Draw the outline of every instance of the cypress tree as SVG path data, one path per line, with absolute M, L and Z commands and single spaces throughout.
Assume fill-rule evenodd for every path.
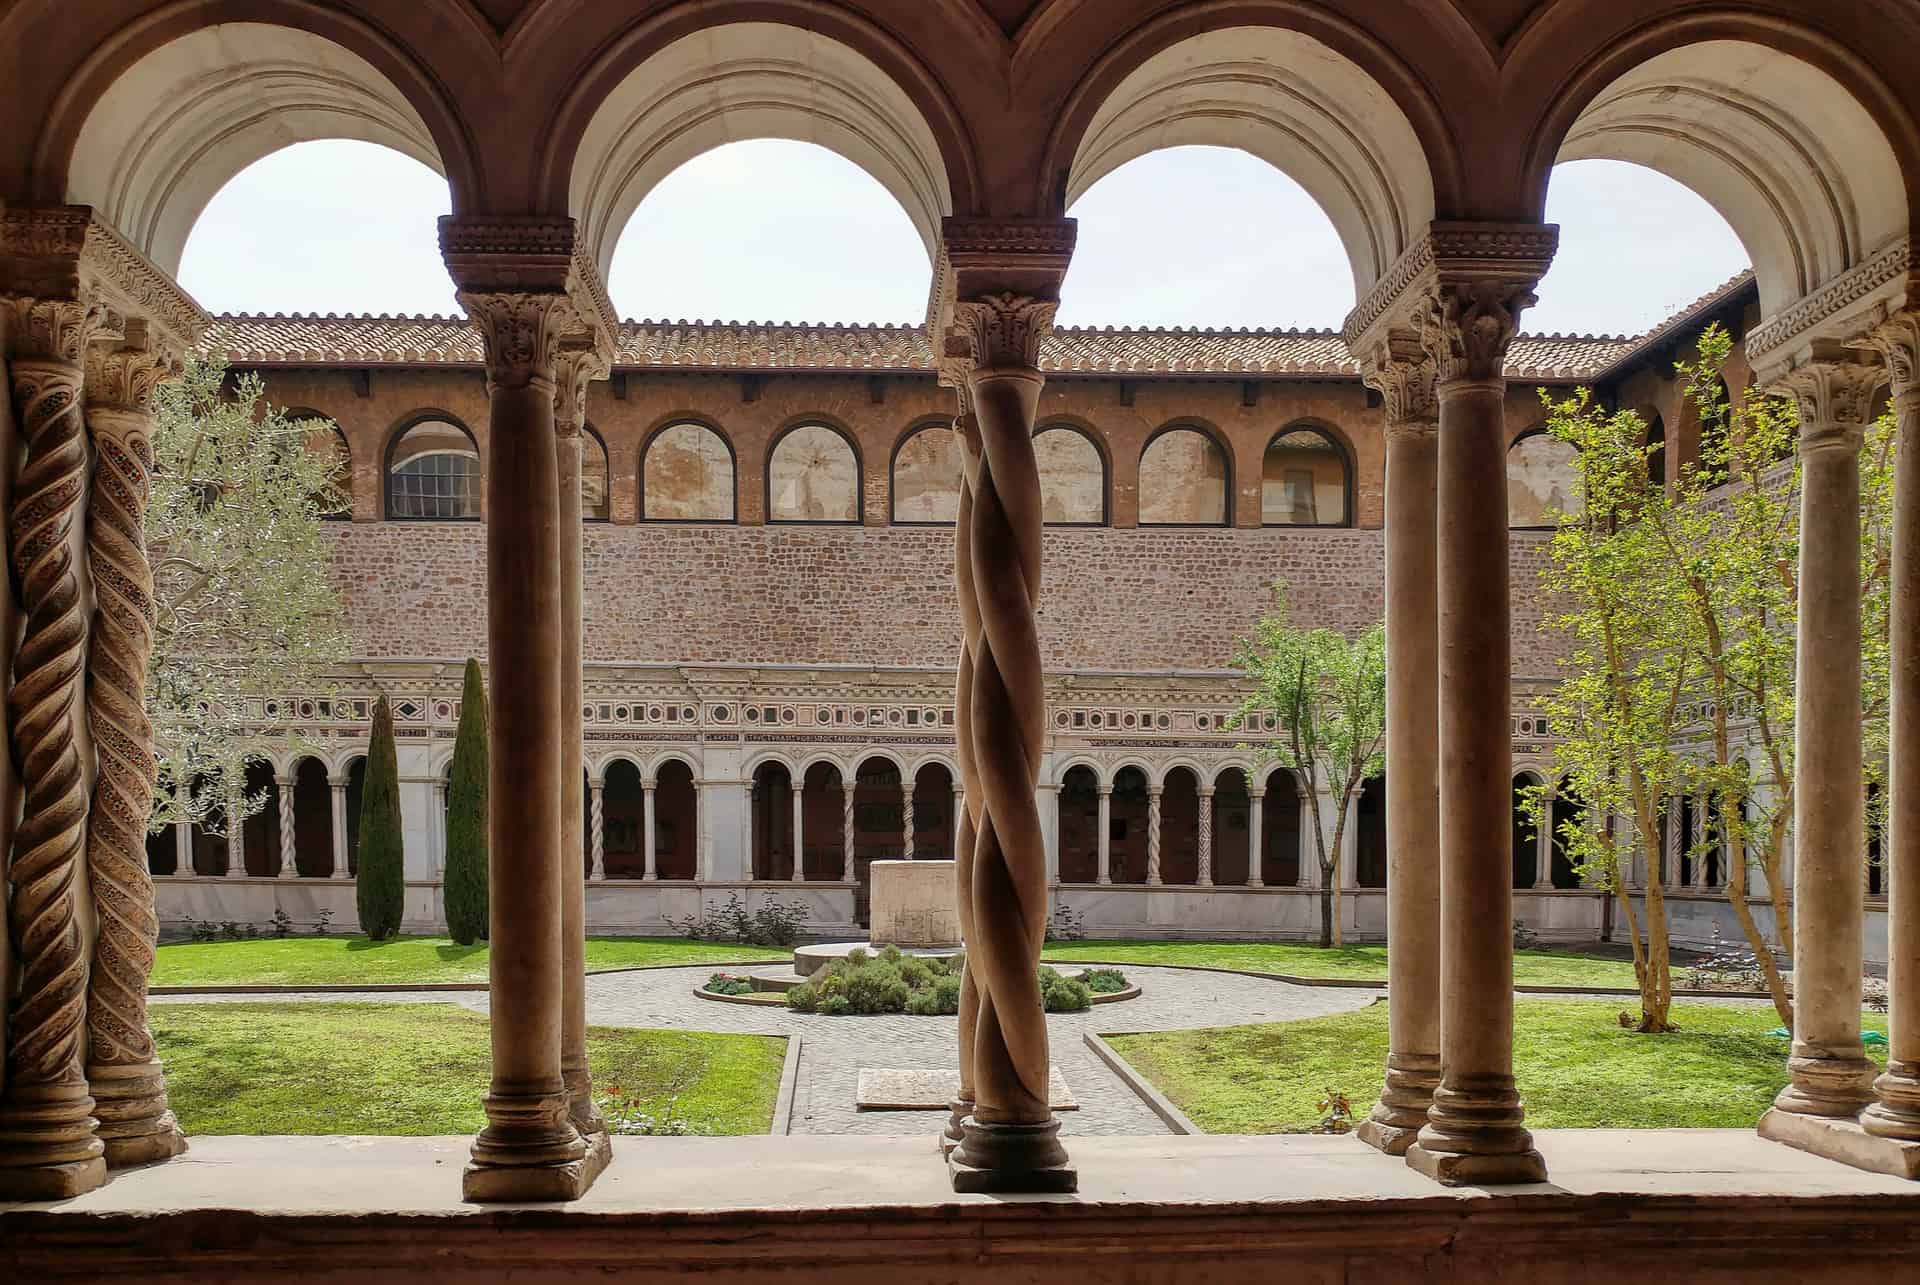
M 466 946 L 487 938 L 489 931 L 488 840 L 488 710 L 486 693 L 477 659 L 467 660 L 462 705 L 447 789 L 446 854 L 443 890 L 444 913 L 451 938 Z
M 390 707 L 384 695 L 376 701 L 359 824 L 357 885 L 357 907 L 362 930 L 370 940 L 384 940 L 397 936 L 403 912 L 404 882 L 402 837 L 395 742 Z

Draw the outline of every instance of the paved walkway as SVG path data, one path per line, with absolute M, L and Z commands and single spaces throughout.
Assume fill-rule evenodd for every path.
M 800 1036 L 802 1047 L 791 1129 L 796 1134 L 924 1135 L 936 1125 L 938 1113 L 907 1111 L 859 1112 L 853 1103 L 860 1068 L 940 1069 L 954 1066 L 958 1020 L 948 1017 L 806 1015 L 778 1007 L 726 1004 L 696 998 L 691 991 L 715 971 L 710 965 L 591 975 L 587 980 L 588 1020 L 597 1025 Z M 1165 1134 L 1165 1125 L 1084 1045 L 1084 1034 L 1172 1030 L 1296 1019 L 1358 1009 L 1378 999 L 1380 991 L 1309 987 L 1239 975 L 1149 967 L 1128 967 L 1125 974 L 1143 989 L 1137 999 L 1092 1007 L 1087 1013 L 1048 1015 L 1052 1057 L 1080 1104 L 1080 1110 L 1060 1113 L 1065 1136 Z M 301 992 L 270 995 L 155 996 L 153 1002 L 306 1002 L 455 1003 L 485 1013 L 489 999 L 485 992 Z

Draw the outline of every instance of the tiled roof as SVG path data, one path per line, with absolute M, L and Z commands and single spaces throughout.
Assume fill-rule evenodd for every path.
M 616 367 L 630 369 L 809 371 L 834 373 L 928 372 L 935 355 L 918 325 L 832 325 L 683 321 L 624 321 L 619 331 Z M 1359 371 L 1339 334 L 1330 330 L 1248 330 L 1060 328 L 1042 346 L 1042 368 L 1067 375 L 1355 377 Z M 429 316 L 244 315 L 219 318 L 232 362 L 250 366 L 479 366 L 483 356 L 477 332 L 464 319 Z M 1623 336 L 1521 335 L 1510 350 L 1507 372 L 1513 378 L 1547 380 L 1586 379 L 1632 355 L 1645 340 Z

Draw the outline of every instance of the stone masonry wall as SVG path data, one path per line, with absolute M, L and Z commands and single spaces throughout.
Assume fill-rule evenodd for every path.
M 585 530 L 586 648 L 588 661 L 612 663 L 854 664 L 909 667 L 953 664 L 958 621 L 951 600 L 952 528 L 675 526 L 594 524 Z M 1288 583 L 1296 620 L 1354 631 L 1382 617 L 1383 537 L 1379 530 L 1167 529 L 1048 530 L 1041 619 L 1045 663 L 1051 668 L 1124 670 L 1221 669 L 1229 665 L 1235 642 L 1269 605 L 1274 582 Z M 474 523 L 339 523 L 334 567 L 361 657 L 372 659 L 485 656 L 485 530 Z M 1552 640 L 1539 633 L 1538 569 L 1544 564 L 1546 535 L 1515 531 L 1513 541 L 1515 677 L 1542 677 L 1552 673 Z

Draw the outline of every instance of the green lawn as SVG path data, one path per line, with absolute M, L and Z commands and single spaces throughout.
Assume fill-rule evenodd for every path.
M 1751 1128 L 1786 1081 L 1787 1040 L 1766 1034 L 1780 1022 L 1770 1005 L 1676 1005 L 1671 1012 L 1681 1031 L 1661 1036 L 1637 1035 L 1618 1026 L 1619 1002 L 1524 999 L 1516 1002 L 1515 1072 L 1530 1125 L 1545 1128 Z M 1317 1102 L 1328 1087 L 1347 1094 L 1358 1118 L 1364 1118 L 1381 1090 L 1387 1041 L 1387 1005 L 1380 1002 L 1355 1012 L 1292 1022 L 1109 1037 L 1110 1043 L 1207 1133 L 1305 1132 L 1318 1120 Z M 1867 1013 L 1864 1028 L 1885 1032 L 1886 1016 Z M 1868 1046 L 1869 1056 L 1884 1064 L 1884 1049 Z
M 188 1135 L 247 1134 L 436 1135 L 474 1133 L 485 1123 L 481 1102 L 489 1080 L 489 1032 L 486 1018 L 454 1005 L 339 1003 L 155 1004 L 150 1016 L 166 1068 L 171 1103 Z M 596 1087 L 638 1101 L 657 1114 L 677 1090 L 675 1114 L 706 1134 L 762 1134 L 770 1127 L 786 1043 L 777 1037 L 590 1027 L 589 1056 Z
M 1192 965 L 1247 970 L 1313 978 L 1385 981 L 1387 975 L 1386 946 L 1368 945 L 1326 949 L 1303 943 L 1084 941 L 1048 944 L 1044 958 L 1066 962 L 1098 961 L 1142 965 Z M 1525 985 L 1635 987 L 1631 961 L 1599 958 L 1566 952 L 1523 950 L 1515 953 L 1515 983 Z
M 380 943 L 346 936 L 173 944 L 160 947 L 151 981 L 155 986 L 312 985 L 399 984 L 487 982 L 488 948 L 483 944 L 461 946 L 446 938 L 402 938 Z M 585 944 L 588 971 L 659 965 L 681 965 L 791 959 L 791 950 L 699 942 L 678 938 L 592 938 Z

